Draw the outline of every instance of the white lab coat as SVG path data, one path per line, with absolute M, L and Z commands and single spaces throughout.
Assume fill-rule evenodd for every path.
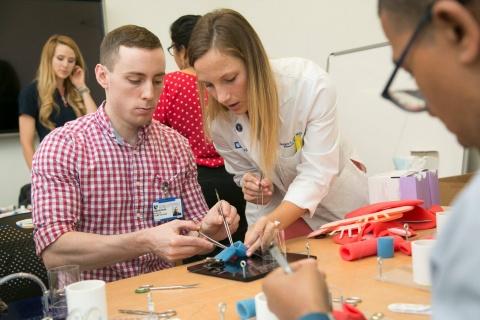
M 343 218 L 346 213 L 368 203 L 367 176 L 349 160 L 354 158 L 352 149 L 340 138 L 336 116 L 336 92 L 327 74 L 313 62 L 298 58 L 286 58 L 271 60 L 272 69 L 276 78 L 279 94 L 281 125 L 279 135 L 278 161 L 271 179 L 274 185 L 274 192 L 271 202 L 264 206 L 247 203 L 246 214 L 249 225 L 255 223 L 258 218 L 272 211 L 284 200 L 290 201 L 299 207 L 308 209 L 308 213 L 303 218 L 313 230 L 322 224 Z M 216 119 L 212 126 L 212 139 L 219 154 L 224 158 L 227 171 L 233 174 L 237 184 L 241 185 L 243 175 L 248 172 L 259 172 L 260 156 L 257 148 L 252 145 L 250 138 L 250 126 L 247 114 L 239 115 L 230 112 L 226 119 Z M 298 133 L 302 136 L 304 144 L 300 150 L 296 150 L 294 138 Z

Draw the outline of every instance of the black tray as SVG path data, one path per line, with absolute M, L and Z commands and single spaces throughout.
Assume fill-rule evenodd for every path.
M 234 262 L 222 263 L 215 262 L 214 260 L 207 261 L 187 267 L 188 271 L 195 273 L 238 281 L 247 282 L 253 281 L 261 278 L 267 275 L 271 271 L 278 267 L 278 263 L 269 256 L 265 257 L 254 255 L 251 257 L 246 259 L 245 276 L 240 265 L 240 260 Z M 292 262 L 303 259 L 306 259 L 308 256 L 304 254 L 291 253 L 287 253 L 287 258 L 288 262 Z M 316 256 L 310 255 L 310 258 L 316 259 Z

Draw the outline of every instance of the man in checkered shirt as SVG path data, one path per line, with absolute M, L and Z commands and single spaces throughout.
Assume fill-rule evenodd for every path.
M 224 201 L 217 203 L 209 212 L 198 182 L 195 162 L 187 140 L 175 131 L 151 119 L 162 88 L 162 83 L 165 72 L 165 57 L 159 39 L 145 28 L 129 25 L 115 29 L 107 34 L 101 45 L 100 62 L 95 69 L 97 81 L 105 89 L 106 100 L 95 113 L 82 117 L 55 130 L 44 139 L 34 157 L 32 169 L 32 186 L 34 233 L 37 253 L 41 255 L 47 268 L 70 264 L 80 265 L 84 279 L 100 279 L 112 281 L 170 267 L 174 261 L 213 250 L 211 243 L 197 236 L 198 229 L 218 241 L 227 237 L 219 211 L 221 205 L 232 232 L 236 230 L 239 220 L 236 209 Z M 157 199 L 181 198 L 184 219 L 167 222 L 154 217 L 153 206 L 159 207 Z

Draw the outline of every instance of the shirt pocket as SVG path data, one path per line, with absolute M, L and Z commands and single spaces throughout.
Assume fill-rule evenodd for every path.
M 172 175 L 167 175 L 167 176 L 159 174 L 155 174 L 153 180 L 153 186 L 154 198 L 152 202 L 158 199 L 174 197 L 181 198 L 182 192 L 183 182 L 182 173 L 176 173 Z

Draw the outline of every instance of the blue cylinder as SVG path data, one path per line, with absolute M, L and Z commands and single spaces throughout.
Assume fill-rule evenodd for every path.
M 386 237 L 381 237 L 377 239 L 377 256 L 383 258 L 392 258 L 394 255 L 394 241 L 393 237 L 388 236 Z
M 239 316 L 242 320 L 245 320 L 256 316 L 255 301 L 254 297 L 249 299 L 241 300 L 237 302 L 236 307 L 237 312 Z

